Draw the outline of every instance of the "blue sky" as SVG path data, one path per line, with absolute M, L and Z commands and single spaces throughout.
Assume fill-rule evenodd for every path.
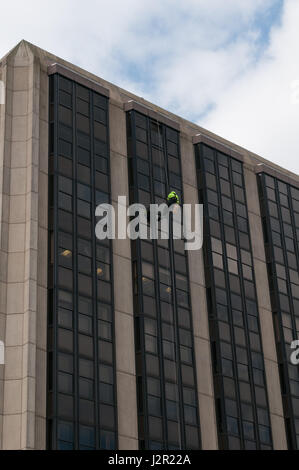
M 108 1 L 93 0 L 54 0 L 50 2 L 10 0 L 1 7 L 2 25 L 0 32 L 0 57 L 23 38 L 157 104 L 255 152 L 299 174 L 299 140 L 298 136 L 299 108 L 296 91 L 299 78 L 299 0 L 165 0 L 112 0 Z
M 206 43 L 199 40 L 194 42 L 194 46 L 199 49 L 206 48 L 224 48 L 229 47 L 232 43 L 237 42 L 245 36 L 251 31 L 256 33 L 254 53 L 254 60 L 258 61 L 269 43 L 270 33 L 273 27 L 279 23 L 281 19 L 283 4 L 283 0 L 275 0 L 270 7 L 256 11 L 256 13 L 245 29 L 241 25 L 236 27 L 229 31 L 225 40 L 213 47 Z M 118 62 L 119 76 L 115 78 L 115 82 L 121 86 L 124 79 L 133 83 L 139 88 L 141 92 L 147 95 L 155 94 L 156 80 L 156 74 L 160 64 L 164 60 L 169 60 L 169 56 L 165 58 L 164 51 L 157 48 L 151 53 L 146 54 L 142 57 L 136 57 L 128 58 L 126 52 L 117 47 L 112 52 Z M 162 19 L 157 16 L 153 16 L 146 21 L 143 29 L 137 27 L 134 32 L 137 36 L 150 39 L 153 34 L 157 37 L 161 43 L 168 40 L 168 36 L 172 34 L 172 25 L 165 23 Z M 192 18 L 192 12 L 188 12 L 181 16 L 181 22 L 190 22 L 190 20 L 200 28 L 202 20 L 209 21 L 209 18 L 202 18 L 200 14 Z M 199 116 L 203 116 L 204 110 L 198 110 L 198 113 L 188 112 L 185 117 L 195 121 Z M 176 49 L 169 48 L 170 56 L 176 56 Z M 226 28 L 223 23 L 222 27 Z
M 260 31 L 261 35 L 261 47 L 265 47 L 269 41 L 271 29 L 276 25 L 279 25 L 281 21 L 284 3 L 283 0 L 274 0 L 271 6 L 261 15 L 256 15 L 254 22 L 254 27 Z

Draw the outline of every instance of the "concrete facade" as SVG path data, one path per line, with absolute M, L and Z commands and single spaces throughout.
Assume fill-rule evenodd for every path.
M 1 337 L 5 345 L 5 365 L 1 368 L 0 407 L 1 418 L 0 425 L 0 441 L 2 449 L 45 449 L 46 387 L 47 289 L 47 251 L 48 235 L 47 228 L 48 220 L 47 216 L 48 124 L 48 82 L 46 69 L 42 67 L 39 60 L 25 43 L 21 43 L 2 63 L 2 78 L 6 86 L 5 104 L 1 106 L 1 140 L 0 160 L 1 188 L 1 240 L 0 251 L 1 277 L 0 282 L 1 296 Z
M 118 409 L 118 429 L 119 449 L 138 450 L 138 443 L 137 405 L 136 386 L 134 331 L 134 321 L 132 277 L 131 249 L 130 240 L 114 239 L 113 246 L 114 286 L 116 346 L 117 403 Z M 126 116 L 119 101 L 111 99 L 109 111 L 110 123 L 110 147 L 111 169 L 111 182 L 112 200 L 115 205 L 119 195 L 127 196 L 127 206 L 129 199 L 128 179 L 123 176 L 128 174 L 126 135 Z
M 135 102 L 159 118 L 174 121 L 180 130 L 184 195 L 186 203 L 197 203 L 198 199 L 193 143 L 204 137 L 217 148 L 244 160 L 248 207 L 262 334 L 274 448 L 286 449 L 286 439 L 267 274 L 255 170 L 258 164 L 269 164 L 273 170 L 299 184 L 297 176 L 215 135 L 105 81 L 26 42 L 22 42 L 0 62 L 0 78 L 5 84 L 5 104 L 0 105 L 0 339 L 5 345 L 5 365 L 0 367 L 0 449 L 46 449 L 46 385 L 48 214 L 48 66 L 57 63 L 68 68 L 72 73 L 109 90 L 110 135 L 112 200 L 116 204 L 118 195 L 129 196 L 126 133 L 126 114 L 124 106 L 129 101 Z M 113 244 L 114 277 L 119 449 L 138 449 L 138 442 L 133 303 L 130 241 L 116 239 Z M 196 253 L 189 252 L 189 264 L 199 406 L 203 449 L 217 449 L 218 445 L 207 307 L 206 303 L 203 255 L 201 251 Z
M 208 314 L 205 291 L 205 278 L 204 271 L 203 251 L 188 251 L 189 274 L 191 293 L 192 316 L 194 335 L 194 344 L 196 360 L 196 366 L 198 397 L 200 420 L 202 432 L 201 436 L 202 442 L 202 448 L 208 450 L 216 450 L 218 446 L 215 406 L 214 396 L 210 341 L 208 319 Z M 194 156 L 192 138 L 186 134 L 181 136 L 181 155 L 184 197 L 184 203 L 189 204 L 198 203 L 198 194 L 195 163 Z
M 273 443 L 275 450 L 287 450 L 287 443 L 280 386 L 279 372 L 278 368 L 274 332 L 268 282 L 266 261 L 264 245 L 261 241 L 263 238 L 262 225 L 256 175 L 249 165 L 244 171 L 247 196 L 248 212 L 251 236 L 255 275 L 260 318 L 261 333 L 266 375 L 271 424 L 272 428 Z

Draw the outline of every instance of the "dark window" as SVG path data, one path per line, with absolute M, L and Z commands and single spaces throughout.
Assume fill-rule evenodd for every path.
M 298 268 L 298 247 L 299 233 L 296 226 L 296 218 L 297 203 L 295 195 L 298 190 L 276 178 L 262 174 L 258 176 L 259 182 L 261 208 L 265 216 L 265 223 L 269 227 L 265 238 L 269 286 L 271 293 L 273 315 L 275 326 L 274 330 L 279 354 L 282 356 L 280 366 L 281 384 L 284 395 L 284 404 L 286 427 L 288 431 L 289 446 L 293 449 L 298 449 L 298 442 L 294 416 L 296 405 L 296 399 L 291 395 L 296 395 L 296 386 L 292 379 L 299 381 L 298 368 L 291 368 L 287 367 L 288 359 L 284 357 L 285 351 L 289 351 L 289 344 L 296 336 L 293 330 L 296 324 L 298 288 L 296 279 Z M 254 359 L 255 364 L 254 379 L 256 386 L 255 391 L 259 405 L 264 406 L 266 399 L 263 387 L 265 381 L 259 354 Z M 267 417 L 262 415 L 259 409 L 259 414 L 262 426 L 259 426 L 260 441 L 266 444 L 271 443 L 271 434 Z M 256 349 L 260 350 L 260 344 L 256 344 Z M 252 336 L 252 342 L 256 338 Z M 286 411 L 293 409 L 293 412 Z
M 110 179 L 109 156 L 107 140 L 108 130 L 107 111 L 108 99 L 55 73 L 50 79 L 50 145 L 51 159 L 49 167 L 51 220 L 55 221 L 55 228 L 49 223 L 49 260 L 53 269 L 55 284 L 49 292 L 49 338 L 48 345 L 49 369 L 47 417 L 48 423 L 49 447 L 55 449 L 116 449 L 117 443 L 115 415 L 116 411 L 114 342 L 113 287 L 110 273 L 112 248 L 110 242 L 97 243 L 95 236 L 95 221 L 92 215 L 96 203 L 110 201 Z M 100 434 L 96 442 L 96 428 Z M 51 431 L 57 427 L 57 435 Z
M 263 368 L 264 361 L 261 351 L 261 344 L 255 285 L 252 266 L 252 258 L 243 172 L 243 164 L 235 159 L 200 143 L 195 149 L 200 199 L 204 206 L 205 225 L 204 230 L 205 274 L 208 281 L 207 300 L 210 322 L 210 333 L 213 340 L 213 371 L 215 375 L 215 386 L 217 391 L 219 411 L 218 416 L 218 428 L 220 449 L 237 449 L 262 448 L 262 439 L 254 432 L 258 425 L 256 421 L 256 411 L 258 406 L 262 406 L 267 416 L 269 415 Z M 241 422 L 239 414 L 245 403 L 254 408 L 255 413 L 244 415 Z M 287 240 L 289 253 L 292 253 L 292 242 Z M 289 221 L 288 212 L 284 211 L 285 222 Z M 226 424 L 226 432 L 230 435 L 224 437 L 225 426 L 224 417 Z M 253 390 L 255 394 L 255 401 L 253 402 Z M 268 443 L 272 447 L 271 439 Z
M 161 239 L 155 241 L 137 240 L 131 243 L 133 259 L 136 363 L 139 377 L 139 393 L 143 398 L 139 404 L 139 425 L 142 430 L 142 440 L 140 444 L 142 448 L 153 449 L 163 448 L 164 442 L 168 449 L 191 448 L 199 449 L 198 405 L 194 366 L 193 336 L 189 303 L 189 284 L 186 253 L 183 239 L 172 242 Z M 137 112 L 133 111 L 127 114 L 129 165 L 130 203 L 142 203 L 147 206 L 151 203 L 162 204 L 167 193 L 175 189 L 182 199 L 182 183 L 180 161 L 179 133 Z M 192 438 L 184 431 L 189 425 Z M 145 367 L 140 361 L 145 354 Z M 140 391 L 141 382 L 146 394 Z M 213 189 L 213 177 L 211 177 L 211 186 Z

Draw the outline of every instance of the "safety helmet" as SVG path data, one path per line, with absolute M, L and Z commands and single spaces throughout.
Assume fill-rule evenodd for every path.
M 177 201 L 175 202 L 179 204 L 179 198 L 176 192 L 174 191 L 173 191 L 169 193 L 167 199 L 169 202 L 171 199 L 175 199 Z

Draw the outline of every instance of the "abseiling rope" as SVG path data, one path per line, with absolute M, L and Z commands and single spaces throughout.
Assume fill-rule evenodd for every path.
M 181 424 L 180 418 L 182 418 L 180 411 L 179 381 L 178 383 L 180 370 L 179 365 L 179 346 L 177 342 L 178 329 L 177 320 L 176 306 L 174 287 L 175 283 L 174 268 L 174 254 L 173 250 L 168 250 L 171 254 L 172 260 L 171 271 L 172 283 L 171 290 L 172 288 L 173 303 L 174 311 L 173 309 L 174 331 L 175 350 L 176 374 L 176 383 L 175 381 L 176 389 L 176 395 L 178 411 L 178 426 L 179 444 L 179 448 L 182 449 Z M 158 120 L 156 119 L 157 128 L 158 132 L 158 143 L 159 151 L 162 155 L 160 163 L 164 164 L 166 183 L 166 195 L 168 195 L 170 190 L 169 184 L 168 173 L 168 168 L 166 162 L 162 138 L 162 125 L 161 128 L 161 134 L 160 132 L 160 128 Z M 173 233 L 173 222 L 171 231 L 173 235 Z M 171 216 L 170 215 L 170 219 L 173 220 Z

